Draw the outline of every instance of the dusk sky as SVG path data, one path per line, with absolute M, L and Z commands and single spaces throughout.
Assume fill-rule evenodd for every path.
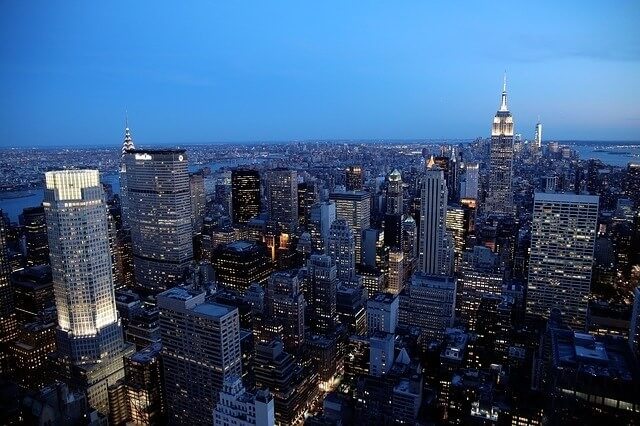
M 3 1 L 0 10 L 0 146 L 121 144 L 126 109 L 135 142 L 144 146 L 211 142 L 328 139 L 368 139 L 471 138 L 489 136 L 491 120 L 499 104 L 504 69 L 508 75 L 509 107 L 513 113 L 517 132 L 531 139 L 538 114 L 542 118 L 545 139 L 640 140 L 640 1 L 599 2 L 445 2 L 440 7 L 424 1 L 382 2 L 188 2 L 170 7 L 162 2 L 49 2 Z

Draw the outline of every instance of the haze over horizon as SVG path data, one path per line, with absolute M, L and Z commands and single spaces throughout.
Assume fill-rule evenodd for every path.
M 507 69 L 509 102 L 517 132 L 531 139 L 538 115 L 544 123 L 544 140 L 639 141 L 640 133 L 640 32 L 637 28 L 640 4 L 627 0 L 612 8 L 609 4 L 585 2 L 540 2 L 496 9 L 494 2 L 442 6 L 419 3 L 362 5 L 327 2 L 320 6 L 287 2 L 238 6 L 198 2 L 189 8 L 162 8 L 153 3 L 127 3 L 118 1 L 104 4 L 73 3 L 63 9 L 47 2 L 35 8 L 24 2 L 5 3 L 0 20 L 0 91 L 0 146 L 76 146 L 121 144 L 126 110 L 135 140 L 142 145 L 305 140 L 466 139 L 489 136 L 490 123 L 499 104 L 503 72 Z

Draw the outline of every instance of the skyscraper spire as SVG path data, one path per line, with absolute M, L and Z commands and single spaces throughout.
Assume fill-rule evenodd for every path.
M 507 102 L 507 91 L 506 87 L 507 83 L 506 71 L 505 70 L 503 81 L 503 89 L 502 93 L 500 111 L 508 111 Z
M 127 151 L 134 150 L 135 148 L 128 124 L 128 114 L 125 114 L 125 135 L 123 143 L 122 151 L 122 155 L 124 155 Z

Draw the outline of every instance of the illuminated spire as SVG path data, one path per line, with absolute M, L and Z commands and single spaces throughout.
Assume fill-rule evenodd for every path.
M 435 163 L 434 157 L 432 154 L 431 156 L 427 164 L 426 163 L 426 168 L 430 169 L 434 167 Z
M 507 91 L 506 87 L 507 83 L 506 70 L 504 74 L 503 85 L 503 89 L 502 93 L 500 111 L 508 111 L 507 102 Z
M 128 151 L 134 150 L 135 148 L 128 124 L 128 114 L 126 114 L 125 117 L 125 135 L 123 143 L 122 151 L 122 155 L 123 155 Z

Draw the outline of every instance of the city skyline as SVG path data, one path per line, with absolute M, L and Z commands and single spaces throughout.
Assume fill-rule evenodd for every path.
M 157 9 L 150 13 L 144 5 L 112 5 L 67 7 L 64 14 L 45 5 L 37 10 L 15 4 L 5 9 L 0 47 L 5 65 L 0 73 L 2 90 L 7 94 L 0 103 L 0 146 L 118 145 L 121 140 L 120 130 L 127 114 L 138 142 L 147 147 L 152 145 L 329 139 L 472 139 L 487 133 L 486 118 L 496 110 L 503 70 L 509 74 L 510 107 L 518 119 L 515 132 L 532 139 L 538 115 L 545 126 L 545 140 L 640 141 L 640 111 L 635 101 L 640 93 L 640 56 L 637 50 L 639 32 L 632 28 L 639 6 L 631 2 L 615 9 L 591 4 L 537 4 L 502 10 L 498 27 L 480 23 L 494 18 L 490 5 L 438 6 L 411 4 L 399 7 L 342 5 L 342 13 L 334 14 L 335 7 L 315 8 L 293 5 L 241 9 L 197 4 L 198 14 Z M 501 47 L 496 49 L 494 40 L 501 40 Z

